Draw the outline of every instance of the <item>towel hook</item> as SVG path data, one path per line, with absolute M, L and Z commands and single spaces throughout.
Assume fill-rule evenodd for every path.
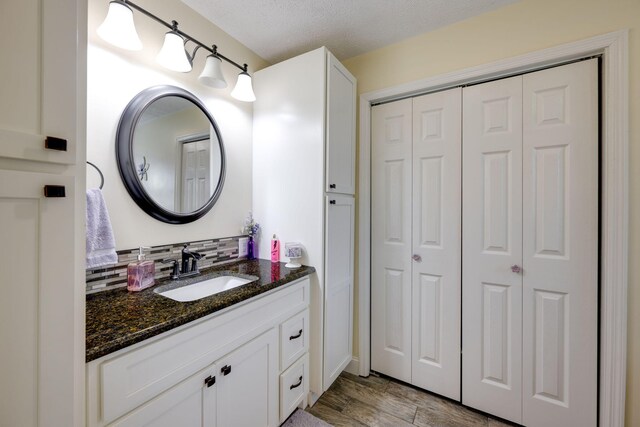
M 96 169 L 100 176 L 101 182 L 99 188 L 100 189 L 102 189 L 104 184 L 104 176 L 100 169 L 94 164 L 92 162 L 86 161 L 86 163 Z

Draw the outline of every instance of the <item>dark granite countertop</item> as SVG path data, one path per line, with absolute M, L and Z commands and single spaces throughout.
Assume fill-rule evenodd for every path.
M 315 272 L 313 267 L 303 266 L 297 269 L 287 269 L 284 263 L 273 264 L 267 260 L 244 260 L 208 269 L 195 278 L 183 279 L 179 281 L 161 280 L 152 287 L 139 292 L 129 292 L 124 288 L 87 295 L 86 300 L 86 362 L 88 362 L 218 311 L 284 285 Z M 221 273 L 242 276 L 249 275 L 259 277 L 256 281 L 221 293 L 190 302 L 178 302 L 153 292 L 157 287 L 174 283 L 192 283 L 216 276 Z

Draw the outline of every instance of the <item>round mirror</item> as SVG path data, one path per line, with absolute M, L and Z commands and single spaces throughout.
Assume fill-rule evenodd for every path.
M 134 97 L 124 110 L 118 126 L 116 141 L 116 155 L 118 167 L 125 186 L 133 199 L 146 213 L 161 221 L 174 224 L 182 224 L 194 221 L 208 212 L 215 203 L 221 192 L 225 174 L 225 157 L 222 139 L 217 125 L 200 100 L 188 91 L 172 86 L 157 86 L 146 89 Z

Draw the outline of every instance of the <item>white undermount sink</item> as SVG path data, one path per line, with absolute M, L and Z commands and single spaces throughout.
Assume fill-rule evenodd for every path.
M 183 302 L 193 301 L 222 292 L 252 282 L 253 280 L 232 276 L 220 276 L 181 287 L 164 291 L 157 292 L 158 294 L 176 301 Z

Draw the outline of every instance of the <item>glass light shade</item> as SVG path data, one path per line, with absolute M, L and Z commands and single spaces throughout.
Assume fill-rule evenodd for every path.
M 203 70 L 198 79 L 201 83 L 214 88 L 226 88 L 228 84 L 227 83 L 222 73 L 221 66 L 222 60 L 216 56 L 210 55 L 206 59 L 205 66 Z
M 248 102 L 252 102 L 256 100 L 255 94 L 254 94 L 252 86 L 252 80 L 249 74 L 245 72 L 239 74 L 237 82 L 235 87 L 231 93 L 231 96 L 238 100 Z
M 180 72 L 189 72 L 192 68 L 191 62 L 184 47 L 184 39 L 174 31 L 166 32 L 163 45 L 155 60 L 161 65 L 170 70 Z
M 138 50 L 142 49 L 142 44 L 136 30 L 133 18 L 133 12 L 124 2 L 115 0 L 110 2 L 107 15 L 103 23 L 98 27 L 97 32 L 101 38 L 111 44 L 124 49 L 131 50 Z

